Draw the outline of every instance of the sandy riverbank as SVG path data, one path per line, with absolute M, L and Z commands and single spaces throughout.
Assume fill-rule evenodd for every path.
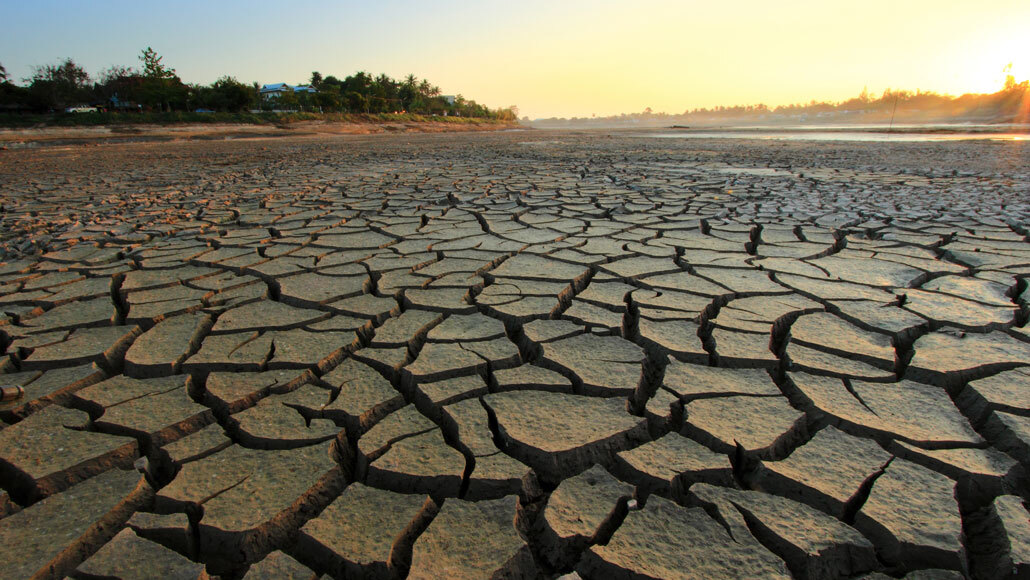
M 0 146 L 10 149 L 48 146 L 83 145 L 106 143 L 160 142 L 199 140 L 214 140 L 343 135 L 362 135 L 384 133 L 428 133 L 513 130 L 519 125 L 491 122 L 475 123 L 425 122 L 355 122 L 301 121 L 278 125 L 236 124 L 130 125 L 87 126 L 81 127 L 38 127 L 11 129 L 0 129 Z

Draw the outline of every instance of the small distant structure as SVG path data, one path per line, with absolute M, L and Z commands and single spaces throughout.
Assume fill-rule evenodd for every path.
M 454 95 L 443 95 L 441 98 L 448 103 L 448 104 L 453 106 L 455 104 L 456 96 Z
M 107 106 L 111 111 L 120 112 L 138 112 L 142 111 L 142 105 L 137 103 L 121 99 L 116 92 L 108 101 Z
M 264 84 L 259 90 L 260 94 L 264 99 L 275 99 L 287 92 L 300 93 L 314 93 L 318 92 L 315 88 L 308 85 L 289 85 L 285 83 Z

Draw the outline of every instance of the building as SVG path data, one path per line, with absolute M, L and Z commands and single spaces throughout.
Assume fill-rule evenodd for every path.
M 273 99 L 278 97 L 287 92 L 302 93 L 313 93 L 317 92 L 315 88 L 307 85 L 298 85 L 292 86 L 285 83 L 264 84 L 259 91 L 263 99 Z
M 129 101 L 124 100 L 120 98 L 116 92 L 109 100 L 107 104 L 108 109 L 112 111 L 142 111 L 142 105 Z

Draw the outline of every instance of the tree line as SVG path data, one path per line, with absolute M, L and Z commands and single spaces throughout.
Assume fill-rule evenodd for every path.
M 808 103 L 789 104 L 771 108 L 763 104 L 744 106 L 701 108 L 686 111 L 683 116 L 690 117 L 721 116 L 725 117 L 765 115 L 798 116 L 802 115 L 837 114 L 852 115 L 899 113 L 908 116 L 947 117 L 976 116 L 1000 120 L 1025 118 L 1030 111 L 1030 81 L 1018 82 L 1010 73 L 1005 79 L 1002 89 L 994 93 L 951 96 L 930 91 L 885 89 L 878 97 L 872 95 L 864 88 L 858 96 L 838 102 L 829 102 L 812 100 Z
M 113 66 L 100 72 L 95 79 L 69 57 L 60 63 L 33 67 L 31 76 L 16 85 L 0 63 L 0 111 L 42 113 L 63 111 L 69 107 L 90 106 L 105 111 L 217 111 L 221 112 L 268 111 L 291 111 L 370 114 L 399 113 L 485 118 L 514 121 L 517 117 L 516 107 L 492 109 L 459 95 L 449 98 L 442 95 L 439 87 L 412 75 L 396 80 L 384 74 L 374 76 L 362 70 L 342 79 L 313 72 L 307 86 L 314 90 L 293 90 L 288 86 L 273 97 L 262 97 L 258 83 L 246 84 L 231 76 L 224 76 L 209 85 L 184 83 L 173 68 L 166 66 L 156 51 L 147 46 L 139 56 L 141 68 Z
M 1018 82 L 1013 75 L 1007 74 L 1001 89 L 993 93 L 981 94 L 972 93 L 954 96 L 927 91 L 914 91 L 887 89 L 877 97 L 864 88 L 858 96 L 838 102 L 815 101 L 771 107 L 764 104 L 725 106 L 689 109 L 681 113 L 654 112 L 648 107 L 642 112 L 599 117 L 585 117 L 536 119 L 534 123 L 539 126 L 624 126 L 712 125 L 743 122 L 768 123 L 791 123 L 818 120 L 855 123 L 883 123 L 892 120 L 911 123 L 948 122 L 1030 123 L 1030 80 Z

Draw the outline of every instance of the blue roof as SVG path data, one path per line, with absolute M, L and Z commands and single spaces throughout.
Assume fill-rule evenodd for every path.
M 264 85 L 261 87 L 260 92 L 272 92 L 283 91 L 287 89 L 291 89 L 295 92 L 317 92 L 314 88 L 307 85 L 289 85 L 286 83 L 273 83 Z

